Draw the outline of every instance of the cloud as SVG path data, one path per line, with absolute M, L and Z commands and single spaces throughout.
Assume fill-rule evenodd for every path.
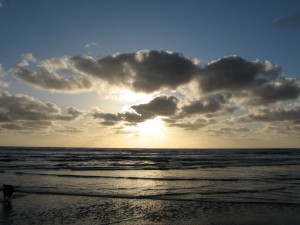
M 99 46 L 99 44 L 95 42 L 92 42 L 85 44 L 84 48 L 89 49 L 89 48 Z
M 120 122 L 124 122 L 128 125 L 135 125 L 138 123 L 140 123 L 152 118 L 153 118 L 153 116 L 145 115 L 140 115 L 136 113 L 132 112 L 119 113 L 113 114 L 114 113 L 109 113 L 97 112 L 97 111 L 92 114 L 92 115 L 94 118 L 95 119 L 99 119 L 101 120 L 100 124 L 104 126 L 113 126 Z
M 209 123 L 207 120 L 203 119 L 199 119 L 192 121 L 179 121 L 175 119 L 171 119 L 169 120 L 167 119 L 163 121 L 165 121 L 169 127 L 177 127 L 182 128 L 186 130 L 198 130 L 210 124 Z
M 51 121 L 37 121 L 39 122 L 31 121 L 23 121 L 21 122 L 15 122 L 0 124 L 0 129 L 8 130 L 12 130 L 17 131 L 15 130 L 22 131 L 38 131 L 45 130 L 53 126 L 53 122 Z
M 228 98 L 226 95 L 218 93 L 219 94 L 214 94 L 203 97 L 199 100 L 196 100 L 182 107 L 182 114 L 185 115 L 197 114 L 214 113 L 218 111 L 222 111 L 231 109 L 230 108 L 227 104 Z M 231 111 L 234 109 L 230 110 Z
M 215 61 L 211 62 L 202 69 L 199 78 L 199 86 L 202 92 L 206 93 L 216 91 L 229 91 L 234 91 L 252 88 L 258 81 L 262 82 L 271 79 L 275 76 L 279 76 L 281 69 L 279 66 L 270 64 L 267 60 L 264 64 L 258 61 L 248 61 L 238 56 L 228 56 Z
M 70 126 L 63 126 L 65 127 L 56 130 L 57 132 L 66 133 L 81 133 L 84 132 L 80 129 L 76 127 Z
M 6 73 L 3 68 L 2 64 L 0 64 L 0 84 L 0 88 L 7 88 L 9 86 L 8 83 L 5 82 L 1 80 L 2 79 L 6 76 Z
M 68 57 L 47 59 L 39 63 L 39 70 L 35 71 L 28 68 L 29 65 L 28 60 L 36 59 L 31 54 L 27 54 L 19 65 L 9 71 L 14 74 L 20 79 L 38 88 L 54 91 L 67 92 L 74 92 L 91 90 L 94 84 L 90 78 L 84 75 L 78 73 L 71 68 L 69 64 Z
M 257 112 L 256 107 L 277 107 L 288 100 L 295 100 L 299 99 L 300 87 L 299 80 L 283 76 L 281 67 L 268 61 L 263 62 L 258 60 L 250 61 L 238 56 L 228 56 L 211 62 L 206 65 L 196 65 L 198 60 L 189 59 L 178 53 L 163 51 L 142 50 L 132 53 L 117 54 L 98 59 L 90 56 L 66 56 L 38 61 L 30 53 L 23 56 L 23 62 L 11 70 L 18 78 L 36 87 L 48 90 L 70 93 L 81 91 L 94 90 L 99 86 L 109 84 L 112 89 L 128 89 L 126 91 L 150 93 L 157 96 L 157 91 L 161 91 L 162 95 L 151 100 L 144 104 L 138 104 L 127 106 L 128 112 L 109 113 L 97 110 L 91 113 L 92 117 L 104 126 L 127 125 L 135 125 L 156 117 L 161 117 L 168 126 L 179 127 L 184 129 L 195 130 L 210 126 L 225 118 L 232 116 L 236 113 L 242 115 L 250 111 L 253 113 L 240 118 L 239 122 L 246 122 L 259 121 L 270 122 L 264 118 L 270 115 L 275 118 L 275 109 L 265 114 Z M 57 112 L 56 119 L 50 120 L 70 121 L 79 116 L 81 112 L 73 108 L 68 108 L 66 114 Z M 7 120 L 7 114 L 0 115 L 0 120 Z M 28 65 L 35 61 L 36 67 Z M 171 94 L 179 97 L 169 96 Z
M 222 127 L 218 129 L 207 130 L 207 132 L 208 132 L 216 136 L 222 136 L 233 135 L 237 135 L 244 134 L 250 132 L 250 129 L 247 127 Z
M 258 109 L 248 115 L 242 116 L 237 120 L 240 122 L 281 122 L 286 121 L 284 122 L 299 123 L 300 121 L 300 106 L 294 105 L 288 105 L 290 106 L 271 108 L 273 109 L 266 108 L 262 109 Z
M 179 100 L 176 97 L 172 96 L 166 97 L 168 96 L 161 96 L 155 98 L 148 103 L 146 104 L 135 105 L 131 107 L 131 108 L 135 110 L 138 114 L 145 115 L 151 114 L 157 116 L 170 116 L 174 115 L 177 109 L 177 104 Z
M 199 76 L 199 86 L 200 90 L 203 94 L 212 93 L 217 93 L 230 94 L 232 98 L 239 99 L 243 102 L 244 105 L 256 105 L 269 104 L 281 101 L 297 99 L 300 93 L 300 84 L 299 80 L 283 76 L 281 67 L 268 61 L 262 62 L 257 60 L 253 61 L 249 61 L 237 56 L 228 56 L 212 62 L 203 67 Z M 192 110 L 198 106 L 199 110 L 205 110 L 199 101 L 185 109 Z M 218 107 L 215 103 L 213 106 Z
M 25 67 L 19 67 L 14 67 L 13 73 L 17 74 L 17 77 L 30 84 L 36 87 L 40 88 L 54 91 L 71 92 L 84 91 L 91 90 L 93 84 L 91 80 L 87 77 L 79 75 L 73 75 L 72 77 L 64 78 L 56 73 L 55 72 L 51 72 L 46 69 L 42 68 L 38 71 L 34 71 L 29 69 Z M 69 71 L 64 71 L 67 72 Z
M 33 55 L 32 53 L 29 53 L 22 55 L 22 61 L 17 65 L 20 66 L 25 67 L 29 65 L 30 62 L 36 62 L 37 60 Z
M 7 129 L 30 130 L 34 128 L 40 129 L 48 127 L 52 125 L 53 121 L 72 121 L 77 119 L 82 113 L 78 109 L 71 107 L 67 108 L 66 114 L 62 114 L 61 109 L 56 105 L 52 103 L 44 103 L 39 101 L 34 98 L 27 95 L 12 95 L 6 92 L 0 94 L 0 127 Z
M 163 51 L 155 51 L 143 50 L 135 53 L 126 53 L 110 56 L 97 60 L 89 56 L 77 56 L 72 58 L 74 65 L 77 70 L 106 81 L 112 84 L 130 87 L 136 91 L 151 93 L 165 87 L 173 89 L 181 85 L 189 82 L 195 75 L 199 68 L 194 64 L 192 60 L 186 59 L 182 54 Z
M 93 112 L 92 115 L 95 119 L 99 119 L 102 120 L 100 124 L 107 126 L 112 126 L 119 122 L 124 122 L 130 125 L 134 125 L 145 121 L 149 119 L 152 119 L 158 116 L 167 116 L 165 117 L 171 116 L 175 114 L 177 110 L 177 104 L 179 100 L 173 96 L 166 97 L 168 96 L 160 96 L 155 98 L 146 104 L 134 105 L 130 107 L 136 111 L 132 112 L 116 113 L 117 114 L 109 113 L 105 113 L 97 111 Z
M 283 77 L 281 77 L 277 79 L 269 82 L 254 86 L 252 90 L 249 92 L 250 96 L 248 100 L 247 99 L 248 103 L 255 104 L 265 104 L 272 103 L 278 101 L 297 99 L 299 96 L 300 92 L 300 88 L 299 81 L 295 79 Z
M 279 123 L 275 123 L 269 124 L 263 130 L 263 132 L 266 133 L 273 135 L 279 134 L 289 138 L 293 136 L 297 138 L 299 138 L 300 132 L 300 125 L 298 124 L 289 124 L 282 122 L 277 122 Z
M 164 89 L 165 90 L 174 90 L 183 85 L 191 84 L 191 80 L 198 82 L 198 89 L 201 95 L 208 95 L 216 93 L 230 95 L 244 104 L 254 105 L 257 104 L 270 104 L 279 101 L 295 99 L 299 96 L 299 81 L 297 80 L 282 76 L 281 67 L 268 61 L 262 62 L 258 60 L 250 61 L 237 56 L 228 56 L 211 62 L 201 67 L 194 62 L 194 59 L 188 59 L 179 53 L 160 51 L 141 50 L 133 53 L 126 53 L 118 54 L 98 59 L 98 60 L 91 56 L 64 56 L 60 58 L 53 58 L 44 60 L 37 63 L 37 69 L 31 69 L 29 63 L 36 61 L 35 57 L 30 53 L 24 55 L 21 63 L 11 70 L 18 78 L 38 88 L 53 91 L 69 93 L 94 90 L 101 85 L 107 84 L 111 86 L 116 86 L 136 92 L 151 93 Z M 192 98 L 196 101 L 183 109 L 188 113 L 194 113 L 191 111 L 207 112 L 217 110 L 221 105 L 211 99 L 207 99 L 199 98 L 198 93 Z
M 274 23 L 278 26 L 291 29 L 292 30 L 296 29 L 296 28 L 300 27 L 300 12 L 298 12 L 294 14 L 289 16 L 281 17 L 275 20 Z
M 0 0 L 0 8 L 4 7 L 3 6 L 3 1 L 5 0 Z

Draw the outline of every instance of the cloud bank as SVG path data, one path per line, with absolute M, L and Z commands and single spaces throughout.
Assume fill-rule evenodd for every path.
M 133 53 L 121 53 L 98 59 L 91 56 L 66 56 L 59 58 L 54 58 L 38 61 L 30 54 L 24 55 L 20 64 L 10 70 L 18 78 L 36 87 L 46 90 L 70 93 L 81 91 L 96 91 L 99 83 L 136 92 L 151 94 L 156 97 L 146 103 L 127 106 L 129 110 L 121 112 L 105 112 L 105 110 L 92 110 L 89 114 L 94 121 L 104 127 L 123 126 L 133 126 L 151 119 L 158 117 L 165 122 L 166 126 L 180 128 L 188 130 L 199 130 L 216 135 L 223 135 L 235 133 L 251 133 L 252 123 L 264 122 L 270 127 L 281 122 L 294 129 L 293 123 L 298 123 L 299 109 L 295 105 L 299 104 L 300 80 L 283 75 L 281 67 L 268 61 L 249 60 L 233 55 L 214 60 L 204 65 L 199 65 L 194 59 L 190 59 L 178 52 L 141 50 Z M 43 121 L 45 127 L 56 121 L 71 121 L 81 115 L 77 109 L 69 108 L 65 115 L 53 106 L 33 100 L 23 96 L 25 102 L 35 102 L 37 107 L 42 107 L 46 113 L 32 115 L 45 117 L 37 121 Z M 8 108 L 0 112 L 10 112 L 11 116 L 10 120 L 19 122 L 14 124 L 8 122 L 8 114 L 2 113 L 0 118 L 7 123 L 2 124 L 2 128 L 11 129 L 18 124 L 30 126 L 30 118 L 19 118 L 13 108 Z M 4 98 L 8 101 L 8 96 L 4 94 Z M 190 89 L 192 83 L 196 88 Z M 12 101 L 17 101 L 12 96 Z M 18 99 L 22 96 L 14 96 Z M 183 88 L 188 91 L 182 92 Z M 20 111 L 25 109 L 20 107 Z

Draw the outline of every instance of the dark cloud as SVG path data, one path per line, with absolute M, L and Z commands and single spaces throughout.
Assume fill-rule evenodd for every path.
M 274 23 L 279 26 L 281 27 L 285 27 L 290 29 L 293 30 L 299 27 L 300 27 L 300 12 L 299 12 L 292 15 L 284 17 L 281 17 L 275 20 Z
M 67 113 L 64 115 L 60 115 L 56 118 L 59 120 L 70 121 L 72 121 L 76 119 L 83 114 L 81 111 L 73 107 L 68 107 L 67 109 Z
M 148 92 L 152 92 L 158 90 L 163 87 L 174 88 L 187 83 L 195 76 L 199 68 L 191 60 L 187 59 L 182 55 L 178 53 L 172 53 L 164 51 L 152 51 L 145 50 L 134 53 L 119 54 L 107 57 L 97 60 L 91 57 L 76 56 L 72 58 L 74 65 L 77 70 L 109 82 L 111 84 L 131 86 L 135 91 Z
M 177 104 L 179 100 L 173 96 L 166 97 L 168 96 L 159 96 L 150 101 L 149 103 L 136 105 L 130 107 L 136 111 L 134 112 L 128 112 L 112 114 L 112 113 L 95 112 L 91 115 L 96 119 L 100 119 L 102 125 L 110 126 L 114 125 L 119 122 L 124 122 L 128 124 L 134 125 L 156 117 L 157 116 L 171 116 L 175 114 L 177 110 Z
M 73 71 L 66 69 L 60 71 L 66 74 L 69 73 L 72 75 L 69 77 L 65 78 L 57 73 L 52 71 L 50 71 L 45 68 L 41 68 L 37 71 L 30 70 L 25 66 L 16 66 L 12 71 L 17 77 L 26 82 L 36 87 L 49 90 L 69 92 L 85 91 L 91 89 L 93 86 L 91 79 L 85 76 L 81 75 L 74 75 Z
M 254 86 L 252 90 L 249 92 L 250 96 L 248 100 L 248 103 L 255 104 L 265 104 L 272 103 L 277 101 L 288 100 L 297 99 L 299 96 L 300 92 L 299 81 L 298 81 L 294 79 L 281 77 L 276 80 L 258 85 Z
M 110 113 L 95 112 L 91 115 L 96 119 L 100 119 L 101 120 L 100 124 L 104 126 L 113 126 L 120 122 L 124 122 L 128 125 L 135 125 L 138 123 L 144 122 L 145 121 L 149 119 L 151 119 L 155 117 L 155 115 L 150 114 L 152 115 L 146 114 L 148 115 L 143 115 L 132 112 L 118 113 L 114 114 Z
M 182 128 L 186 130 L 198 130 L 210 124 L 209 123 L 207 120 L 201 119 L 197 119 L 197 120 L 189 122 L 186 122 L 174 120 L 166 120 L 164 121 L 168 123 L 168 126 L 173 127 L 177 127 Z
M 223 111 L 230 108 L 226 103 L 227 103 L 228 99 L 226 95 L 222 94 L 218 93 L 220 94 L 214 94 L 203 97 L 199 100 L 194 101 L 182 107 L 182 113 L 185 115 L 197 114 L 214 113 L 218 111 Z
M 260 109 L 255 112 L 249 114 L 245 116 L 240 117 L 238 120 L 240 122 L 280 122 L 285 121 L 294 123 L 298 123 L 300 120 L 300 107 L 298 106 L 284 106 L 286 107 L 282 107 L 270 109 L 266 108 L 264 109 Z
M 82 113 L 78 110 L 72 107 L 67 108 L 67 114 L 62 114 L 60 109 L 57 105 L 50 103 L 44 103 L 37 100 L 29 96 L 25 95 L 12 95 L 8 93 L 0 93 L 0 127 L 7 129 L 29 130 L 33 129 L 33 130 L 37 129 L 39 130 L 51 126 L 53 121 L 71 121 L 77 119 Z
M 130 80 L 133 75 L 131 69 L 130 71 L 129 63 L 134 61 L 134 54 L 121 54 L 114 56 L 110 56 L 97 60 L 90 56 L 76 56 L 71 58 L 71 60 L 74 64 L 74 67 L 79 71 L 84 73 L 106 81 L 113 85 L 113 84 L 118 85 L 130 85 Z
M 224 90 L 234 91 L 246 89 L 252 87 L 256 80 L 268 80 L 272 78 L 272 76 L 277 76 L 281 71 L 281 67 L 272 65 L 268 61 L 264 64 L 258 61 L 248 61 L 240 57 L 236 56 L 229 56 L 210 63 L 203 68 L 200 75 L 199 88 L 204 92 L 210 92 Z
M 8 123 L 0 124 L 0 127 L 5 130 L 9 130 L 30 131 L 40 131 L 45 130 L 53 126 L 53 122 L 51 121 L 15 121 Z
M 199 78 L 199 84 L 200 90 L 204 93 L 208 93 L 215 92 L 231 94 L 233 97 L 243 99 L 243 102 L 247 105 L 269 104 L 280 101 L 297 99 L 299 97 L 300 89 L 300 84 L 298 80 L 282 76 L 281 75 L 281 67 L 277 65 L 272 64 L 268 61 L 263 63 L 258 61 L 249 61 L 237 56 L 229 56 L 216 61 L 211 62 L 202 69 Z M 218 110 L 220 105 L 213 102 L 214 104 L 204 106 L 201 101 L 199 101 L 184 109 L 190 111 L 199 109 L 199 111 L 207 109 L 208 110 Z
M 161 97 L 157 97 L 146 104 L 135 105 L 130 108 L 134 109 L 138 114 L 145 115 L 165 116 L 170 116 L 174 115 L 177 109 L 177 104 L 179 100 L 176 97 L 172 96 L 166 97 L 168 96 L 159 96 Z

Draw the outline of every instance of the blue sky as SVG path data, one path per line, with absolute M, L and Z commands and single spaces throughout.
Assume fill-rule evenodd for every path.
M 24 58 L 32 71 L 38 71 L 40 63 L 46 59 L 80 56 L 89 56 L 96 60 L 118 53 L 136 53 L 141 50 L 169 51 L 182 54 L 185 59 L 193 60 L 197 58 L 200 62 L 199 67 L 204 67 L 211 62 L 228 56 L 235 55 L 251 63 L 258 59 L 262 64 L 266 61 L 281 67 L 280 76 L 296 79 L 300 79 L 300 66 L 299 62 L 300 54 L 300 26 L 292 26 L 291 23 L 297 21 L 297 14 L 300 10 L 300 1 L 239 1 L 235 0 L 225 1 L 194 1 L 190 0 L 182 1 L 177 0 L 169 1 L 155 0 L 151 1 L 121 0 L 102 1 L 98 0 L 54 0 L 50 1 L 42 0 L 3 0 L 0 9 L 0 62 L 3 74 L 1 81 L 8 85 L 2 85 L 1 91 L 7 92 L 13 96 L 20 94 L 32 97 L 44 103 L 52 103 L 57 105 L 63 113 L 67 107 L 75 107 L 86 117 L 95 106 L 101 108 L 102 112 L 117 113 L 132 105 L 149 103 L 153 99 L 165 94 L 168 98 L 172 94 L 180 100 L 180 104 L 184 105 L 183 99 L 192 105 L 191 98 L 178 91 L 179 85 L 170 87 L 164 84 L 169 90 L 156 89 L 151 92 L 143 90 L 132 90 L 138 95 L 129 97 L 125 102 L 119 98 L 103 97 L 103 93 L 113 92 L 110 87 L 106 92 L 107 86 L 103 87 L 99 83 L 95 89 L 96 80 L 88 91 L 67 91 L 42 87 L 23 77 L 14 70 Z M 62 125 L 61 121 L 55 121 L 56 125 L 81 129 L 82 136 L 89 134 L 88 128 L 83 125 L 85 122 L 99 124 L 91 119 L 82 118 L 75 121 L 73 125 L 67 124 Z M 272 106 L 289 102 L 297 105 L 299 100 L 294 94 L 292 98 L 278 97 Z M 235 117 L 245 111 L 249 113 L 254 110 L 253 106 L 248 105 L 235 111 Z M 248 141 L 242 137 L 239 141 L 231 141 L 227 146 L 239 146 Z M 216 129 L 217 125 L 211 128 L 206 124 L 207 129 L 199 128 L 200 136 Z M 133 129 L 134 135 L 141 136 L 136 129 L 138 123 L 127 127 L 123 123 L 122 127 Z M 165 120 L 164 115 L 158 115 L 141 121 L 153 119 Z M 49 126 L 46 131 L 55 139 L 57 135 Z M 171 130 L 168 134 L 168 143 L 171 143 L 173 134 Z M 192 143 L 197 143 L 199 133 L 193 131 L 195 139 Z M 25 131 L 10 129 L 11 135 Z M 240 101 L 231 98 L 232 102 L 228 101 L 229 106 Z M 131 139 L 125 136 L 121 138 L 124 144 Z M 252 132 L 253 124 L 248 126 L 241 126 Z M 178 125 L 166 124 L 162 127 L 181 127 Z M 3 135 L 7 132 L 8 126 L 2 126 Z M 202 94 L 196 101 L 209 97 Z M 261 146 L 267 146 L 267 139 L 261 142 Z M 100 130 L 107 130 L 113 127 L 101 127 Z M 77 73 L 87 73 L 76 68 Z M 62 140 L 55 145 L 65 145 Z M 24 118 L 15 121 L 24 123 Z M 204 137 L 213 140 L 216 136 Z M 32 135 L 30 144 L 35 143 Z M 115 90 L 121 91 L 118 84 Z M 44 132 L 38 131 L 37 137 Z M 244 89 L 240 93 L 251 91 Z M 183 134 L 174 130 L 179 136 Z M 21 146 L 25 141 L 20 139 Z M 38 143 L 45 146 L 49 143 Z M 67 75 L 62 72 L 61 77 Z M 213 144 L 208 144 L 204 146 L 213 146 Z M 98 75 L 92 74 L 93 78 Z

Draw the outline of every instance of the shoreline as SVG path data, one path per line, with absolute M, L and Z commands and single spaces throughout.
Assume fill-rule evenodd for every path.
M 198 201 L 186 201 L 151 199 L 143 199 L 121 198 L 97 197 L 61 195 L 37 194 L 27 194 L 16 192 L 9 204 L 2 202 L 2 209 L 0 218 L 0 224 L 18 225 L 20 224 L 25 225 L 40 224 L 44 225 L 75 224 L 91 225 L 94 224 L 123 224 L 127 225 L 132 224 L 137 225 L 164 224 L 207 225 L 225 224 L 232 225 L 236 224 L 243 225 L 260 225 L 264 224 L 281 225 L 296 225 L 300 224 L 300 205 L 289 204 L 251 203 L 216 202 Z

